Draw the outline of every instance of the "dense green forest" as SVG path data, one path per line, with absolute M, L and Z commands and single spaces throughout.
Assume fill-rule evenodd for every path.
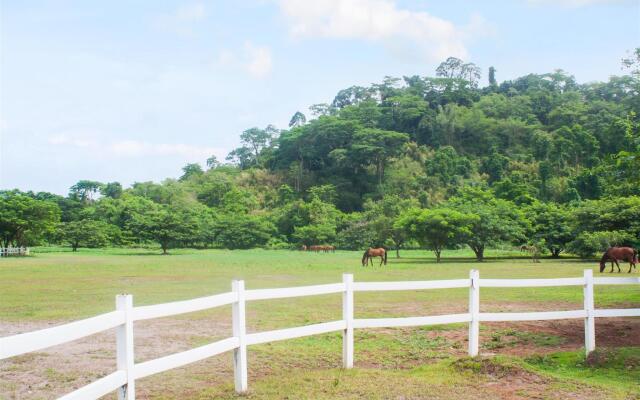
M 481 70 L 475 65 L 452 57 L 440 64 L 434 77 L 410 76 L 389 78 L 368 87 L 354 86 L 339 91 L 331 103 L 310 105 L 308 113 L 295 112 L 287 129 L 250 127 L 240 135 L 242 146 L 232 151 L 223 163 L 211 156 L 205 168 L 197 164 L 185 165 L 180 179 L 167 179 L 161 183 L 139 182 L 125 189 L 118 182 L 102 183 L 83 179 L 71 187 L 69 196 L 8 190 L 0 192 L 0 236 L 3 246 L 18 245 L 61 244 L 77 247 L 160 245 L 164 251 L 172 247 L 271 248 L 297 248 L 303 244 L 333 244 L 345 250 L 384 245 L 391 249 L 418 247 L 434 251 L 439 259 L 442 249 L 469 246 L 481 260 L 485 248 L 503 245 L 533 244 L 554 257 L 566 251 L 588 258 L 612 244 L 640 245 L 640 48 L 622 62 L 622 73 L 604 82 L 578 84 L 572 76 L 560 70 L 545 74 L 533 74 L 498 83 L 496 70 L 491 66 L 487 86 L 480 85 Z

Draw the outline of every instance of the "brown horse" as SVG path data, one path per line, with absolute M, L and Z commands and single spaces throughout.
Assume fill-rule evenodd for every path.
M 373 257 L 380 257 L 381 261 L 380 260 L 380 265 L 384 264 L 385 266 L 387 263 L 387 251 L 383 248 L 368 248 L 364 253 L 362 259 L 362 266 L 367 266 L 370 260 L 373 267 Z
M 521 245 L 520 248 L 521 253 L 526 252 L 530 254 L 534 263 L 539 263 L 540 261 L 539 262 L 540 251 L 538 247 L 534 245 Z
M 620 274 L 621 270 L 617 260 L 626 261 L 630 263 L 630 268 L 628 273 L 631 273 L 632 269 L 636 268 L 636 264 L 638 261 L 638 251 L 630 247 L 609 247 L 604 253 L 601 259 L 600 264 L 600 272 L 602 273 L 606 266 L 606 261 L 611 261 L 611 268 L 610 273 L 613 273 L 614 267 L 614 262 L 616 265 Z

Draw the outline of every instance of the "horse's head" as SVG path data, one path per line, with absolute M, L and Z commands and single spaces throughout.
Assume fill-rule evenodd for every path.
M 606 261 L 602 260 L 600 262 L 600 271 L 598 272 L 602 273 L 604 271 L 606 264 L 605 266 L 605 262 Z

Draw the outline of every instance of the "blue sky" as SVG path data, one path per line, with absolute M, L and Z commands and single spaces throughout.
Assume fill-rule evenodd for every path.
M 499 82 L 533 72 L 543 74 L 559 67 L 575 75 L 579 82 L 602 80 L 620 73 L 620 59 L 640 44 L 640 0 L 523 0 L 501 1 L 334 0 L 160 1 L 0 1 L 0 189 L 15 188 L 66 194 L 70 186 L 81 179 L 130 183 L 178 176 L 186 162 L 204 162 L 211 153 L 221 159 L 238 144 L 238 135 L 246 128 L 271 124 L 284 129 L 294 111 L 307 113 L 309 104 L 331 101 L 337 91 L 354 84 L 365 85 L 381 81 L 384 76 L 432 75 L 438 63 L 451 54 L 476 63 L 486 72 L 489 66 L 495 66 Z

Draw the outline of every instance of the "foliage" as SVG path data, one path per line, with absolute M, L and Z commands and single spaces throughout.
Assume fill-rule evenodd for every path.
M 463 213 L 449 208 L 427 209 L 422 209 L 414 208 L 400 215 L 396 223 L 396 227 L 405 230 L 410 238 L 414 239 L 427 249 L 434 251 L 437 261 L 440 262 L 441 251 L 445 248 L 450 248 L 467 241 L 472 235 L 471 227 L 481 219 L 477 215 Z
M 119 183 L 82 180 L 72 186 L 67 197 L 41 192 L 3 192 L 0 201 L 0 233 L 4 245 L 63 241 L 64 234 L 54 235 L 57 222 L 60 232 L 83 225 L 70 222 L 100 221 L 114 227 L 116 234 L 107 236 L 107 244 L 122 246 L 158 244 L 166 251 L 170 247 L 293 247 L 303 244 L 333 244 L 352 249 L 375 245 L 396 249 L 396 256 L 409 240 L 440 253 L 445 248 L 470 245 L 479 261 L 483 259 L 485 249 L 506 244 L 536 243 L 558 258 L 573 239 L 575 251 L 583 255 L 603 244 L 594 239 L 595 232 L 624 232 L 630 245 L 640 246 L 640 64 L 637 49 L 622 60 L 624 76 L 612 76 L 608 81 L 579 84 L 572 75 L 560 70 L 498 82 L 495 68 L 489 68 L 489 86 L 479 87 L 480 68 L 473 63 L 450 57 L 438 66 L 434 76 L 383 77 L 383 81 L 366 86 L 351 86 L 337 92 L 332 102 L 311 105 L 309 117 L 297 110 L 284 131 L 272 126 L 249 128 L 240 133 L 240 146 L 230 152 L 224 165 L 213 155 L 206 160 L 206 170 L 197 163 L 186 164 L 179 179 L 167 179 L 161 182 L 137 182 L 127 189 Z M 100 227 L 87 223 L 86 231 L 101 231 Z
M 621 246 L 628 245 L 634 241 L 634 237 L 627 232 L 619 231 L 598 231 L 596 232 L 582 232 L 572 241 L 568 243 L 568 248 L 572 253 L 576 254 L 582 258 L 590 258 L 599 253 L 603 253 L 608 248 L 614 246 Z
M 60 239 L 69 244 L 74 252 L 80 247 L 86 247 L 90 248 L 101 247 L 105 247 L 118 236 L 118 228 L 105 222 L 88 219 L 68 222 L 62 224 L 62 226 L 59 230 Z
M 2 247 L 17 246 L 23 246 L 35 244 L 47 233 L 52 232 L 60 218 L 60 209 L 56 204 L 49 201 L 37 200 L 25 195 L 14 192 L 0 192 L 0 237 Z
M 262 246 L 266 245 L 275 232 L 275 228 L 272 223 L 263 218 L 258 216 L 228 214 L 220 216 L 213 229 L 215 237 L 217 242 L 224 247 L 230 249 L 245 249 Z
M 494 247 L 504 243 L 517 243 L 523 241 L 528 227 L 528 222 L 521 211 L 511 202 L 500 199 L 496 199 L 490 191 L 474 188 L 465 188 L 454 197 L 449 200 L 448 205 L 453 208 L 475 218 L 471 219 L 472 223 L 469 228 L 470 232 L 465 242 L 474 252 L 478 261 L 482 261 L 484 257 L 484 250 L 488 247 Z

